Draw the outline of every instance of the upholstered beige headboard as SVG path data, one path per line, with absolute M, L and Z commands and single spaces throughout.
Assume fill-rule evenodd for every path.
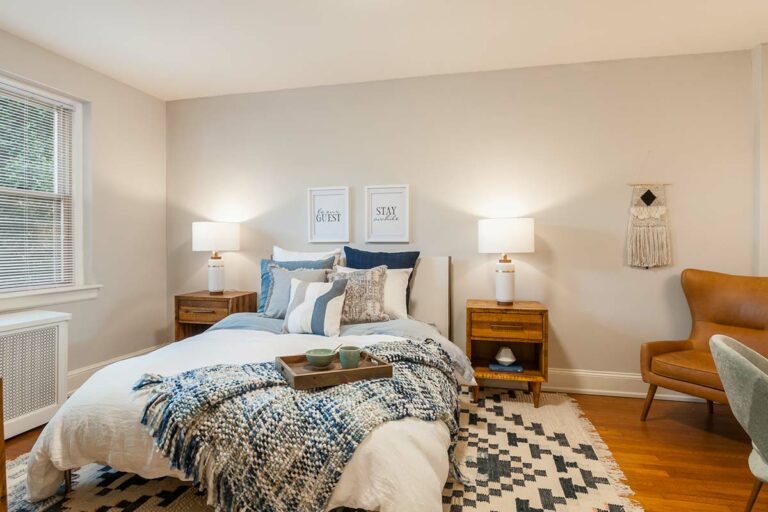
M 447 256 L 421 256 L 418 261 L 411 282 L 410 315 L 418 320 L 435 325 L 443 335 L 450 339 L 452 335 L 451 328 L 451 258 Z

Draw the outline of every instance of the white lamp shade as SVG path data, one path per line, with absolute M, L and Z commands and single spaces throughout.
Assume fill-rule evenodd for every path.
M 240 226 L 238 223 L 216 222 L 192 222 L 192 251 L 238 251 L 240 248 Z
M 478 253 L 529 253 L 534 252 L 534 218 L 497 218 L 495 219 L 482 219 L 478 221 Z

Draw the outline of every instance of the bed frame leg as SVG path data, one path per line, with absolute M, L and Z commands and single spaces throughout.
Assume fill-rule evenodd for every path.
M 72 470 L 67 470 L 64 472 L 65 486 L 65 494 L 70 494 L 72 490 Z

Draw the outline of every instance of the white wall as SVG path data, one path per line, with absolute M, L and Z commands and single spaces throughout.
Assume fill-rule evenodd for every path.
M 689 331 L 689 316 L 677 279 L 682 268 L 694 267 L 750 274 L 753 262 L 753 175 L 751 54 L 742 52 L 545 67 L 326 87 L 170 102 L 167 107 L 167 222 L 169 294 L 205 288 L 206 254 L 191 252 L 191 221 L 202 219 L 244 221 L 243 251 L 225 255 L 229 288 L 258 289 L 258 260 L 269 255 L 272 243 L 295 249 L 306 248 L 306 186 L 349 185 L 352 190 L 352 244 L 372 250 L 420 249 L 426 254 L 454 256 L 454 333 L 456 342 L 464 346 L 465 299 L 493 297 L 492 257 L 476 253 L 476 219 L 489 216 L 535 216 L 537 223 L 537 253 L 518 256 L 518 298 L 541 300 L 551 308 L 551 367 L 637 373 L 640 342 L 681 337 Z M 661 270 L 636 270 L 625 267 L 622 260 L 630 190 L 627 182 L 667 181 L 675 266 Z M 409 183 L 411 185 L 411 245 L 363 245 L 363 185 Z
M 88 149 L 85 181 L 88 197 L 85 205 L 87 252 L 86 281 L 104 285 L 96 300 L 44 308 L 71 313 L 69 368 L 73 370 L 149 347 L 168 340 L 166 301 L 165 183 L 165 103 L 157 99 L 87 68 L 6 33 L 0 30 L 0 73 L 13 74 L 85 101 Z

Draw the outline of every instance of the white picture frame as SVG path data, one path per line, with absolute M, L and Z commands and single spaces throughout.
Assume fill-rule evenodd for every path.
M 365 209 L 366 213 L 365 228 L 365 243 L 409 243 L 409 185 L 384 185 L 382 186 L 365 186 Z
M 335 187 L 318 187 L 308 188 L 308 242 L 313 243 L 348 243 L 350 239 L 349 233 L 350 227 L 349 210 L 349 187 L 343 186 Z

